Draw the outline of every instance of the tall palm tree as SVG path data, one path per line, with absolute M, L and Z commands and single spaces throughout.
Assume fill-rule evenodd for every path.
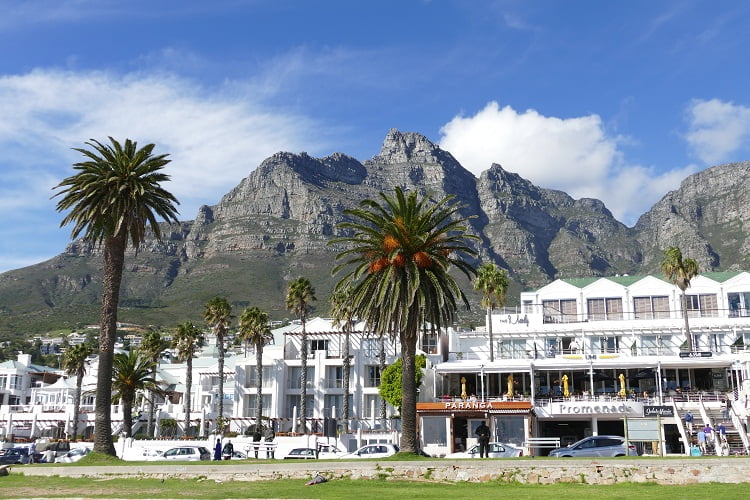
M 119 353 L 114 356 L 112 387 L 114 399 L 119 399 L 123 407 L 123 414 L 124 420 L 123 431 L 128 437 L 132 436 L 132 408 L 139 391 L 162 392 L 156 381 L 151 375 L 153 362 L 148 358 L 142 355 L 136 350 L 132 350 L 127 353 Z
M 461 254 L 475 255 L 474 251 L 467 245 L 465 219 L 457 212 L 462 208 L 448 196 L 434 203 L 426 196 L 420 198 L 416 192 L 405 192 L 397 187 L 392 197 L 380 192 L 380 202 L 368 199 L 361 202 L 358 208 L 344 211 L 352 219 L 339 224 L 339 228 L 351 234 L 332 240 L 331 244 L 348 244 L 348 248 L 337 255 L 337 260 L 344 260 L 332 270 L 335 274 L 346 267 L 351 268 L 337 284 L 337 288 L 353 286 L 353 304 L 358 316 L 374 328 L 375 334 L 389 334 L 400 339 L 402 353 L 402 380 L 403 384 L 401 412 L 402 422 L 401 451 L 417 452 L 416 412 L 415 357 L 420 325 L 426 321 L 434 324 L 437 329 L 447 326 L 454 320 L 459 298 L 468 309 L 470 303 L 448 270 L 454 266 L 468 277 L 475 275 L 475 269 L 461 258 Z
M 254 346 L 256 357 L 256 378 L 257 384 L 255 421 L 256 425 L 256 433 L 260 432 L 262 420 L 262 401 L 263 367 L 262 362 L 263 348 L 272 338 L 268 322 L 269 320 L 268 314 L 256 307 L 245 308 L 240 317 L 239 324 L 239 332 L 240 338 L 245 342 L 245 352 L 247 352 L 247 345 L 249 344 Z
M 225 336 L 229 329 L 230 324 L 233 317 L 231 313 L 232 308 L 226 298 L 222 297 L 215 297 L 206 304 L 204 312 L 204 319 L 211 325 L 216 338 L 218 353 L 219 393 L 219 405 L 217 423 L 217 428 L 220 433 L 224 431 L 224 390 L 223 386 L 224 382 Z
M 93 352 L 87 344 L 77 344 L 77 345 L 67 348 L 62 358 L 62 367 L 68 375 L 76 377 L 76 390 L 74 398 L 74 413 L 71 434 L 73 440 L 77 439 L 77 433 L 80 415 L 80 407 L 83 377 L 85 376 L 87 365 L 87 358 Z
M 178 360 L 182 362 L 186 362 L 186 390 L 184 398 L 185 406 L 185 435 L 189 436 L 190 426 L 191 398 L 192 382 L 192 361 L 203 344 L 204 340 L 203 332 L 191 322 L 189 321 L 178 326 L 173 339 L 173 344 L 177 351 Z
M 474 289 L 482 292 L 481 306 L 486 308 L 487 314 L 490 354 L 490 362 L 494 361 L 494 352 L 492 322 L 492 311 L 494 307 L 503 307 L 506 300 L 506 295 L 509 284 L 509 278 L 506 270 L 498 267 L 493 263 L 485 263 L 478 269 L 476 278 L 474 281 Z
M 335 290 L 331 295 L 330 300 L 332 307 L 331 311 L 335 326 L 341 327 L 344 333 L 344 348 L 342 364 L 343 374 L 343 403 L 342 414 L 347 430 L 350 416 L 349 398 L 350 388 L 350 368 L 351 364 L 349 347 L 350 343 L 350 336 L 354 326 L 355 316 L 351 301 L 352 295 L 351 288 L 347 287 L 339 290 Z
M 677 247 L 671 246 L 662 253 L 664 258 L 661 264 L 662 271 L 669 281 L 676 285 L 681 291 L 681 304 L 684 321 L 687 344 L 689 352 L 693 352 L 694 348 L 692 336 L 690 332 L 687 308 L 687 301 L 686 290 L 690 285 L 692 279 L 699 274 L 698 263 L 694 260 L 690 258 L 683 258 L 681 250 Z
M 152 330 L 144 336 L 140 345 L 139 349 L 143 355 L 152 361 L 152 378 L 156 379 L 156 374 L 159 360 L 163 351 L 169 348 L 169 342 L 163 339 L 161 335 L 158 331 Z M 155 399 L 153 394 L 149 395 L 148 402 L 149 409 L 148 414 L 147 435 L 153 438 L 154 427 Z
M 300 413 L 300 421 L 303 431 L 307 433 L 306 426 L 307 406 L 306 402 L 307 390 L 307 361 L 308 353 L 306 323 L 307 318 L 311 301 L 316 300 L 315 294 L 315 290 L 308 279 L 303 277 L 299 277 L 289 284 L 287 292 L 286 303 L 287 308 L 293 311 L 296 316 L 300 319 L 302 328 L 301 351 L 301 390 Z
M 103 246 L 102 302 L 99 339 L 99 359 L 96 390 L 95 451 L 115 456 L 115 450 L 111 434 L 111 386 L 119 297 L 125 253 L 128 242 L 137 250 L 145 238 L 148 225 L 156 238 L 162 237 L 157 217 L 177 224 L 176 198 L 160 186 L 170 178 L 160 170 L 169 163 L 168 155 L 153 155 L 154 143 L 139 149 L 136 142 L 127 139 L 123 145 L 110 136 L 110 144 L 103 144 L 93 139 L 85 144 L 92 149 L 74 148 L 87 159 L 72 166 L 78 173 L 63 180 L 53 189 L 61 189 L 53 196 L 62 196 L 56 207 L 58 211 L 69 211 L 62 221 L 61 226 L 73 223 L 72 239 L 82 234 L 85 241 Z

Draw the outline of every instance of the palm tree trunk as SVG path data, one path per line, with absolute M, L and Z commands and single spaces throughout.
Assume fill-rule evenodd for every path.
M 306 425 L 306 421 L 307 407 L 306 403 L 307 389 L 307 355 L 308 357 L 307 341 L 306 322 L 304 317 L 301 318 L 302 328 L 301 355 L 301 390 L 300 413 L 300 423 L 304 434 L 307 434 Z
M 133 400 L 122 396 L 121 400 L 123 412 L 123 437 L 132 437 L 132 412 Z
M 381 378 L 386 368 L 385 343 L 385 336 L 381 334 L 380 338 L 379 351 L 379 374 Z M 379 416 L 382 424 L 385 424 L 386 416 L 387 404 L 385 399 L 381 397 L 380 399 L 379 412 Z
M 99 359 L 97 379 L 95 414 L 95 430 L 94 451 L 115 456 L 116 454 L 111 433 L 111 405 L 114 346 L 116 340 L 117 318 L 117 313 L 125 250 L 127 241 L 125 231 L 121 230 L 115 237 L 107 238 L 104 245 L 103 265 L 103 290 L 99 342 Z
M 344 431 L 348 433 L 348 425 L 350 408 L 349 407 L 349 396 L 350 374 L 349 344 L 350 340 L 350 324 L 348 321 L 345 330 L 344 358 L 342 363 L 344 372 L 343 375 L 343 404 L 342 413 L 344 421 Z
M 262 385 L 263 381 L 262 366 L 262 358 L 263 348 L 260 342 L 256 347 L 256 360 L 257 382 L 255 426 L 257 435 L 260 431 L 262 422 Z
M 224 334 L 222 332 L 217 334 L 218 360 L 219 382 L 219 400 L 218 407 L 217 430 L 219 433 L 223 433 L 224 429 L 224 390 L 223 386 L 224 382 Z
M 694 350 L 693 341 L 689 326 L 689 321 L 687 307 L 687 298 L 684 290 L 683 289 L 681 299 L 682 311 L 684 320 L 685 332 L 687 341 L 688 351 L 693 352 Z
M 69 438 L 74 441 L 77 440 L 78 432 L 77 434 L 79 420 L 80 416 L 80 407 L 82 387 L 82 382 L 83 376 L 78 374 L 76 382 L 76 390 L 74 398 L 74 410 L 72 428 L 72 436 Z
M 400 446 L 400 452 L 416 453 L 418 447 L 416 429 L 416 395 L 415 376 L 416 334 L 412 334 L 404 331 L 401 335 L 402 359 L 402 387 L 401 410 L 401 418 L 402 432 Z M 412 387 L 412 391 L 407 389 Z
M 492 319 L 492 306 L 488 306 L 487 309 L 488 331 L 489 337 L 489 344 L 490 362 L 494 362 L 494 344 L 493 340 Z
M 186 386 L 185 399 L 185 436 L 189 436 L 190 428 L 191 398 L 192 374 L 192 356 L 189 356 L 187 360 Z
M 146 391 L 148 406 L 149 404 L 149 409 L 147 427 L 147 435 L 151 438 L 157 438 L 153 434 L 155 429 L 154 428 L 154 416 L 155 410 L 154 406 L 155 400 L 155 395 L 151 390 Z M 157 369 L 155 364 L 152 370 L 152 378 L 156 381 L 156 373 Z

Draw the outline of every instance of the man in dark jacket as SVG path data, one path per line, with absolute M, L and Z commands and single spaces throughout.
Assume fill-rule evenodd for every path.
M 488 452 L 490 436 L 490 430 L 483 420 L 477 428 L 475 432 L 478 438 L 479 450 L 480 454 L 480 458 L 488 458 Z

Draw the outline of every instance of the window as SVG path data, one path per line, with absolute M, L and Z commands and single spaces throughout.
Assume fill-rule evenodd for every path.
M 326 371 L 325 388 L 343 388 L 343 366 L 326 366 Z
M 645 335 L 641 337 L 641 355 L 657 355 L 661 354 L 662 348 L 662 341 L 661 336 L 645 336 Z
M 248 388 L 253 387 L 257 387 L 257 366 L 247 366 L 245 374 L 246 378 L 245 387 Z M 263 366 L 262 371 L 262 387 L 266 388 L 270 388 L 273 384 L 273 380 L 271 376 L 271 366 Z
M 525 439 L 525 417 L 518 415 L 506 415 L 504 416 L 496 416 L 494 429 L 495 433 L 494 440 L 499 442 L 513 444 L 521 446 Z
M 522 359 L 527 357 L 526 340 L 524 339 L 515 339 L 511 340 L 504 340 L 500 342 L 500 349 L 501 357 L 507 359 Z
M 335 418 L 343 418 L 343 412 L 344 400 L 343 395 L 325 395 L 324 400 L 324 417 L 329 415 Z M 353 405 L 353 397 L 350 393 L 349 398 L 349 416 L 352 417 Z
M 5 389 L 7 386 L 7 375 L 3 374 L 4 375 L 0 375 L 0 390 Z
M 438 338 L 438 333 L 436 332 L 425 331 L 422 333 L 421 344 L 421 349 L 425 352 L 429 354 L 437 354 Z
M 244 415 L 253 418 L 257 417 L 256 416 L 257 394 L 250 394 L 245 396 L 245 406 Z M 270 416 L 271 412 L 272 396 L 269 394 L 262 394 L 262 416 Z
M 577 321 L 576 299 L 561 299 L 559 300 L 547 300 L 543 301 L 543 305 L 544 323 L 569 323 Z
M 622 300 L 621 296 L 616 298 L 592 298 L 587 300 L 588 320 L 592 321 L 621 320 L 623 319 L 623 311 Z
M 710 351 L 718 353 L 723 352 L 725 334 L 711 334 L 710 339 Z
M 362 349 L 366 357 L 371 358 L 377 358 L 379 354 L 380 346 L 380 340 L 376 338 L 363 338 L 362 341 Z
M 598 337 L 599 349 L 599 353 L 615 353 L 619 352 L 619 336 L 604 336 Z
M 320 339 L 309 340 L 310 349 L 309 347 L 309 352 L 312 353 L 316 351 L 328 351 L 328 340 Z
M 289 376 L 287 380 L 287 388 L 292 389 L 301 389 L 301 378 L 302 372 L 301 367 L 292 366 L 294 367 L 289 367 Z M 308 366 L 307 369 L 307 383 L 306 385 L 308 389 L 313 388 L 314 386 L 315 368 Z
M 667 319 L 670 317 L 669 302 L 668 296 L 647 296 L 643 297 L 634 297 L 634 307 L 635 319 Z
M 377 365 L 367 365 L 366 368 L 365 387 L 379 387 L 380 383 L 380 367 Z
M 301 395 L 287 395 L 287 401 L 285 417 L 291 419 L 294 415 L 294 408 L 296 408 L 296 415 L 299 419 L 301 410 L 300 406 L 301 402 Z M 306 398 L 306 418 L 312 418 L 314 415 L 314 396 L 309 394 Z
M 692 318 L 699 317 L 714 317 L 718 316 L 718 308 L 716 294 L 702 294 L 700 295 L 686 295 L 688 317 Z
M 19 390 L 23 388 L 22 382 L 23 380 L 23 376 L 21 375 L 11 375 L 10 382 L 10 389 L 14 389 Z
M 524 300 L 523 303 L 523 310 L 524 314 L 533 314 L 534 310 L 533 305 L 533 301 L 529 300 Z
M 741 292 L 737 293 L 728 293 L 729 315 L 731 317 L 750 316 L 750 292 Z
M 363 414 L 365 418 L 372 418 L 373 414 L 372 412 L 374 406 L 374 414 L 377 419 L 380 415 L 380 408 L 382 399 L 379 395 L 375 394 L 367 394 L 364 398 L 365 402 L 365 406 Z
M 423 417 L 421 421 L 422 425 L 422 429 L 423 441 L 425 445 L 447 446 L 447 421 L 446 417 Z

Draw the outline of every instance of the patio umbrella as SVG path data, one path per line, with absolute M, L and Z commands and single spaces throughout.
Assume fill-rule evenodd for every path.
M 565 373 L 562 377 L 563 387 L 563 393 L 564 397 L 569 397 L 570 395 L 568 383 L 568 377 Z
M 509 374 L 507 378 L 507 394 L 508 398 L 512 398 L 514 395 L 514 378 L 512 374 Z
M 620 382 L 620 389 L 619 394 L 621 397 L 625 397 L 626 395 L 625 382 L 625 378 L 624 374 L 621 373 L 618 377 Z
M 461 377 L 461 379 L 460 379 L 462 391 L 461 392 L 461 397 L 464 401 L 467 397 L 466 388 L 466 379 L 465 377 Z

